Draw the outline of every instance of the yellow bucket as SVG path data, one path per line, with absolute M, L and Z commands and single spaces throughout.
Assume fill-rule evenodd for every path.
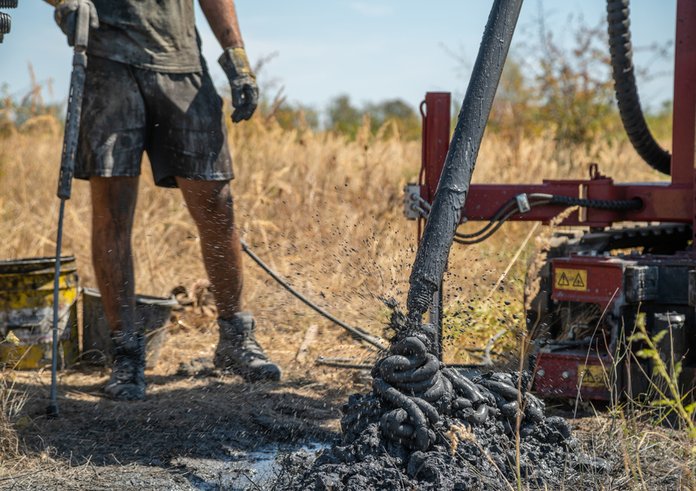
M 50 365 L 51 358 L 53 309 L 53 289 L 55 270 L 55 258 L 34 258 L 0 261 L 0 342 L 0 362 L 9 368 L 24 369 L 33 369 Z M 58 325 L 60 366 L 73 363 L 77 359 L 79 352 L 77 313 L 78 278 L 74 256 L 61 257 L 61 269 L 59 281 L 59 318 Z

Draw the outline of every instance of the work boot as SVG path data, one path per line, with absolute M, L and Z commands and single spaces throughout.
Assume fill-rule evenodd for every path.
M 214 364 L 217 368 L 230 371 L 242 377 L 248 382 L 267 381 L 279 381 L 281 377 L 281 370 L 277 365 L 270 361 L 255 338 L 255 327 L 256 323 L 252 315 L 247 312 L 239 312 L 230 319 L 218 319 L 219 331 L 219 342 L 215 352 Z
M 111 376 L 109 381 L 104 388 L 105 395 L 116 400 L 144 400 L 146 386 L 144 373 L 145 363 L 145 356 L 144 335 L 140 333 L 134 333 L 119 331 L 112 333 L 112 347 L 113 363 Z

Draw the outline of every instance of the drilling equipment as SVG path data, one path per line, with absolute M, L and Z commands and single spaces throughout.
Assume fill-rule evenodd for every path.
M 427 236 L 434 220 L 442 217 L 437 208 L 449 205 L 450 212 L 442 227 L 456 243 L 473 244 L 487 239 L 507 221 L 540 222 L 547 225 L 570 207 L 577 207 L 560 221 L 564 231 L 554 233 L 539 273 L 526 281 L 539 280 L 538 292 L 525 300 L 530 351 L 527 363 L 533 374 L 533 388 L 540 396 L 605 401 L 637 397 L 655 388 L 655 361 L 636 355 L 646 344 L 633 335 L 640 325 L 648 334 L 669 371 L 678 368 L 678 382 L 684 394 L 696 386 L 696 251 L 693 244 L 696 231 L 696 2 L 677 0 L 674 72 L 672 155 L 658 146 L 646 125 L 637 92 L 631 44 L 628 0 L 606 0 L 610 54 L 619 114 L 631 144 L 649 166 L 670 176 L 669 182 L 620 183 L 601 173 L 596 163 L 590 166 L 588 179 L 545 180 L 536 184 L 469 184 L 481 134 L 458 124 L 450 145 L 450 93 L 427 93 L 423 105 L 422 169 L 420 183 L 406 186 L 405 209 L 408 218 L 426 221 L 425 233 L 419 245 L 419 256 L 426 254 L 434 241 Z M 420 273 L 414 266 L 408 303 L 414 319 L 430 309 L 435 341 L 441 357 L 442 271 Z M 452 187 L 449 161 L 456 160 L 470 173 Z M 477 221 L 487 222 L 478 232 L 464 234 L 455 230 L 460 223 Z M 432 264 L 444 271 L 448 252 Z M 438 196 L 455 193 L 463 203 L 453 207 L 452 199 Z M 496 86 L 481 88 L 495 93 Z M 490 68 L 474 66 L 474 72 Z

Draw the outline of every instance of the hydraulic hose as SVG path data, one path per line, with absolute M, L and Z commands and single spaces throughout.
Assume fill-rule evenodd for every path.
M 8 14 L 0 12 L 0 36 L 10 33 L 11 29 L 11 18 Z
M 671 155 L 656 142 L 647 125 L 642 111 L 635 78 L 635 70 L 632 59 L 632 47 L 630 31 L 630 17 L 629 0 L 607 0 L 608 33 L 612 68 L 616 96 L 620 115 L 624 128 L 632 145 L 644 161 L 654 169 L 665 174 L 670 175 Z

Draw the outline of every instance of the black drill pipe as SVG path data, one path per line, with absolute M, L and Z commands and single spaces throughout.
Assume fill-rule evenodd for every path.
M 412 325 L 420 325 L 423 314 L 427 311 L 442 280 L 456 229 L 459 224 L 484 131 L 501 75 L 522 4 L 522 0 L 495 0 L 491 10 L 477 57 L 438 185 L 437 191 L 412 270 L 407 305 Z

